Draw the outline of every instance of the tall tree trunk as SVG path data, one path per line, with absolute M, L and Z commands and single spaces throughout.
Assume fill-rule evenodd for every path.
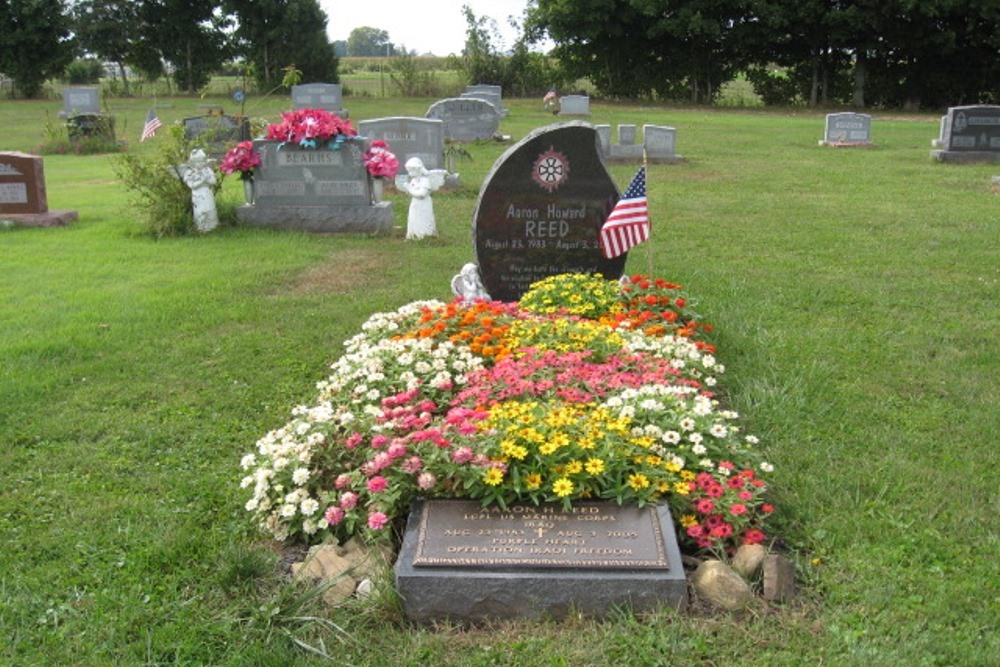
M 867 52 L 863 49 L 857 49 L 856 60 L 853 75 L 853 81 L 852 106 L 859 108 L 865 108 L 865 88 L 867 73 Z
M 130 97 L 129 84 L 127 76 L 125 64 L 121 61 L 117 61 L 116 63 L 121 73 L 123 83 L 124 87 L 124 94 L 126 97 Z
M 812 67 L 812 74 L 809 107 L 816 107 L 818 103 L 819 71 L 819 61 L 818 56 L 813 58 Z

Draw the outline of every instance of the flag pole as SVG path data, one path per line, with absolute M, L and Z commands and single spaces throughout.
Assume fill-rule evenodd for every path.
M 649 242 L 646 243 L 647 267 L 648 265 L 647 275 L 653 277 L 652 237 L 652 219 L 650 216 L 649 223 Z M 649 200 L 649 177 L 647 153 L 645 146 L 643 146 L 642 161 L 643 169 L 646 175 L 647 185 L 647 207 Z

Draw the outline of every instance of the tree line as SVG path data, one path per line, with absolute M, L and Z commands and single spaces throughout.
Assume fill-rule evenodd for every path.
M 811 104 L 844 104 L 912 108 L 1000 102 L 1000 3 L 996 0 L 535 0 L 525 25 L 530 37 L 549 36 L 556 45 L 552 53 L 569 74 L 588 78 L 603 95 L 623 98 L 686 99 L 695 102 L 710 102 L 720 85 L 745 72 L 767 104 L 785 104 L 801 98 Z

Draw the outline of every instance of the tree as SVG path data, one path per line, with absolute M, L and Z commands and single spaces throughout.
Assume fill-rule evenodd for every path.
M 180 89 L 193 94 L 204 87 L 229 54 L 228 38 L 225 30 L 229 25 L 229 17 L 221 11 L 221 0 L 143 0 L 139 6 L 140 17 L 144 26 L 143 36 L 164 60 L 172 66 L 174 79 Z
M 388 33 L 384 30 L 365 26 L 352 29 L 347 41 L 347 55 L 353 57 L 385 57 L 395 55 L 394 46 L 390 43 Z
M 60 74 L 73 57 L 73 48 L 70 38 L 70 21 L 66 11 L 65 3 L 60 0 L 4 0 L 0 5 L 0 70 L 12 78 L 19 92 L 26 97 L 36 97 L 47 79 Z
M 130 95 L 126 64 L 133 64 L 141 59 L 133 57 L 142 38 L 142 28 L 137 4 L 130 0 L 79 0 L 72 8 L 73 28 L 79 46 L 84 50 L 117 65 L 123 81 L 125 96 Z
M 281 85 L 285 67 L 294 64 L 307 81 L 339 82 L 337 58 L 326 34 L 327 16 L 315 0 L 226 0 L 225 7 L 236 15 L 238 26 L 236 30 L 237 49 L 254 67 L 255 80 L 262 90 L 269 90 Z

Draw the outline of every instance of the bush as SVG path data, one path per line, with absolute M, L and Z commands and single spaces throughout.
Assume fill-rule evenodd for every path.
M 71 84 L 91 84 L 99 82 L 103 73 L 103 66 L 97 59 L 78 59 L 69 64 L 64 71 L 64 82 Z

